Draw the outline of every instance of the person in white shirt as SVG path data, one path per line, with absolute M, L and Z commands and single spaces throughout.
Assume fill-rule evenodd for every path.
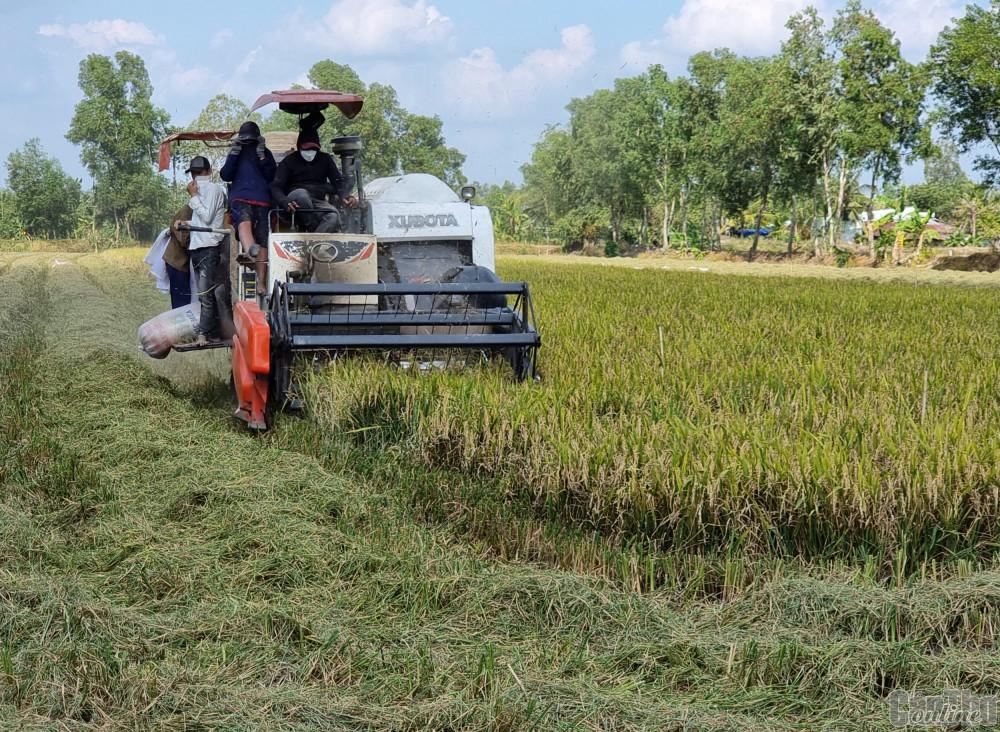
M 195 278 L 200 306 L 199 342 L 221 341 L 225 338 L 222 324 L 223 318 L 231 319 L 226 280 L 228 273 L 223 265 L 224 259 L 223 244 L 224 234 L 191 230 L 189 248 L 190 262 Z M 216 229 L 223 228 L 226 205 L 226 196 L 224 188 L 211 180 L 211 165 L 204 156 L 194 156 L 187 171 L 193 179 L 186 185 L 190 198 L 188 203 L 192 212 L 191 226 Z

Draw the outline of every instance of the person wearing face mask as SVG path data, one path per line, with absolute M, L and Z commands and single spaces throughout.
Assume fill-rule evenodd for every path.
M 318 130 L 306 126 L 298 135 L 296 152 L 290 154 L 279 164 L 271 186 L 272 199 L 279 206 L 293 216 L 298 228 L 311 232 L 328 233 L 340 231 L 340 218 L 336 208 L 327 198 L 340 198 L 351 207 L 358 203 L 354 196 L 342 197 L 343 179 L 332 157 L 320 151 Z
M 224 265 L 223 248 L 224 234 L 191 230 L 188 250 L 195 279 L 200 306 L 199 343 L 203 343 L 224 340 L 223 319 L 231 322 L 231 316 L 226 281 L 228 274 Z M 219 229 L 223 228 L 226 203 L 226 196 L 223 187 L 211 180 L 211 165 L 204 156 L 194 156 L 187 171 L 193 179 L 186 185 L 190 198 L 188 204 L 192 212 L 189 224 L 193 227 Z
M 269 226 L 268 218 L 271 200 L 270 183 L 275 176 L 276 166 L 273 154 L 268 150 L 258 125 L 252 121 L 242 123 L 219 175 L 222 180 L 231 183 L 230 200 L 232 221 L 236 225 L 242 250 L 238 260 L 242 264 L 255 266 L 258 294 L 266 294 L 267 248 Z

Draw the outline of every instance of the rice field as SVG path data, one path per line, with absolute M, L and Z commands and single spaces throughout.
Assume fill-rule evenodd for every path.
M 482 379 L 438 374 L 425 380 L 360 367 L 335 384 L 328 370 L 308 384 L 325 395 L 304 419 L 286 418 L 265 438 L 250 436 L 232 422 L 222 353 L 154 362 L 137 354 L 135 328 L 166 305 L 140 267 L 141 252 L 0 255 L 0 730 L 125 730 L 624 730 L 892 730 L 888 697 L 896 689 L 931 695 L 953 687 L 990 695 L 1000 689 L 997 610 L 1000 605 L 1000 566 L 966 521 L 955 542 L 967 548 L 942 560 L 893 558 L 898 570 L 886 576 L 877 557 L 811 556 L 820 544 L 766 554 L 732 551 L 713 559 L 711 530 L 690 533 L 685 547 L 631 516 L 584 500 L 597 481 L 559 489 L 558 474 L 541 475 L 542 445 L 528 462 L 487 464 L 483 453 L 413 450 L 436 398 L 444 426 L 486 396 L 518 409 L 502 419 L 589 408 L 588 389 L 619 396 L 574 433 L 564 459 L 579 474 L 600 462 L 592 450 L 585 465 L 572 462 L 601 426 L 611 448 L 611 424 L 627 425 L 626 395 L 633 419 L 652 420 L 652 404 L 677 391 L 707 400 L 711 371 L 732 380 L 740 370 L 715 360 L 722 350 L 688 323 L 713 288 L 734 303 L 770 303 L 777 324 L 799 297 L 826 297 L 825 328 L 842 302 L 871 302 L 871 334 L 909 320 L 874 305 L 915 299 L 934 310 L 927 323 L 968 324 L 955 338 L 967 345 L 981 324 L 984 351 L 992 338 L 985 309 L 995 291 L 872 285 L 803 293 L 794 281 L 703 278 L 701 273 L 598 273 L 621 292 L 594 286 L 597 269 L 505 263 L 508 275 L 529 276 L 536 288 L 546 343 L 541 386 L 511 386 L 500 373 Z M 645 302 L 631 326 L 630 359 L 618 347 L 593 346 L 620 356 L 599 366 L 576 342 L 595 322 L 591 308 L 578 319 L 563 312 L 560 292 L 584 289 L 593 306 Z M 911 405 L 924 440 L 934 415 L 950 408 L 962 376 L 983 389 L 989 363 L 928 369 L 927 406 Z M 373 422 L 360 427 L 362 403 L 332 399 L 348 377 L 390 393 L 407 410 L 393 415 L 372 397 Z M 762 550 L 771 535 L 761 517 L 712 529 Z M 875 394 L 902 414 L 906 384 L 923 384 L 919 377 L 879 375 Z M 714 430 L 732 429 L 739 411 L 720 385 Z M 780 349 L 762 338 L 757 350 L 738 340 L 743 360 L 762 366 Z M 969 441 L 988 410 L 981 390 L 970 396 Z M 634 583 L 627 578 L 655 555 L 662 581 Z M 464 424 L 470 444 L 494 424 L 481 416 Z M 536 422 L 533 431 L 509 431 L 524 444 L 554 431 Z M 740 320 L 717 322 L 702 320 L 718 330 L 741 332 Z M 692 401 L 691 430 L 710 405 Z M 682 371 L 680 353 L 688 354 L 699 371 Z M 624 474 L 604 469 L 608 488 Z M 666 328 L 662 363 L 656 326 Z M 663 546 L 632 540 L 646 532 Z
M 450 468 L 490 485 L 496 498 L 607 536 L 668 549 L 710 550 L 720 547 L 751 554 L 820 557 L 872 553 L 890 563 L 951 553 L 990 554 L 997 546 L 1000 517 L 1000 310 L 993 290 L 878 282 L 717 276 L 712 274 L 537 263 L 522 259 L 505 261 L 501 275 L 530 281 L 542 332 L 541 385 L 514 384 L 500 369 L 485 369 L 475 376 L 438 372 L 428 376 L 357 362 L 337 362 L 307 384 L 315 419 L 330 430 L 351 433 L 378 449 L 394 443 L 429 467 Z

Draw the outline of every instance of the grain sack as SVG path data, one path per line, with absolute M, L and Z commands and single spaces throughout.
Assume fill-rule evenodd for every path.
M 199 323 L 199 309 L 196 303 L 173 309 L 156 316 L 141 325 L 138 332 L 141 349 L 151 357 L 160 359 L 165 358 L 173 347 L 193 342 L 197 339 L 197 327 Z

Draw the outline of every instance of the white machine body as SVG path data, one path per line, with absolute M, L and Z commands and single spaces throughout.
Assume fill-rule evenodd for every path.
M 410 174 L 372 180 L 364 186 L 363 233 L 270 233 L 268 292 L 273 292 L 275 284 L 290 280 L 355 284 L 405 282 L 414 283 L 443 281 L 450 271 L 472 265 L 495 271 L 495 243 L 489 208 L 464 201 L 440 179 L 428 174 Z M 349 304 L 360 304 L 351 299 Z
M 495 270 L 494 236 L 491 216 L 488 208 L 465 202 L 441 180 L 430 174 L 409 174 L 376 179 L 365 184 L 365 197 L 370 207 L 372 232 L 380 242 L 431 242 L 464 241 L 471 242 L 473 264 Z

